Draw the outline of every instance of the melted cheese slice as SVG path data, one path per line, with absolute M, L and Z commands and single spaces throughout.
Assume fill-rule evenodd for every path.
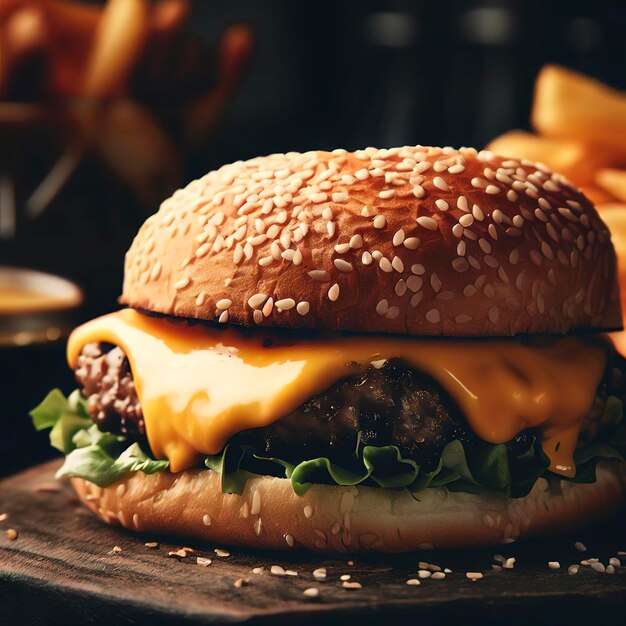
M 459 405 L 476 435 L 490 443 L 506 443 L 524 429 L 539 426 L 543 435 L 542 445 L 551 462 L 551 469 L 567 477 L 575 474 L 573 455 L 582 421 L 591 407 L 607 361 L 602 345 L 570 336 L 527 346 L 516 340 L 459 340 L 369 336 L 338 336 L 291 340 L 259 329 L 245 332 L 232 328 L 222 329 L 188 325 L 146 316 L 132 310 L 124 310 L 94 320 L 74 330 L 68 342 L 68 362 L 74 368 L 83 345 L 92 342 L 107 342 L 121 347 L 129 358 L 152 452 L 159 458 L 169 459 L 172 472 L 179 472 L 196 463 L 201 456 L 219 453 L 229 438 L 242 430 L 265 426 L 289 414 L 303 402 L 343 378 L 366 370 L 374 360 L 397 358 L 433 377 Z

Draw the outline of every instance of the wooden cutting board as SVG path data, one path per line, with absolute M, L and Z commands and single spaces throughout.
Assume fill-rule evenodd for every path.
M 582 565 L 579 574 L 568 575 L 566 566 L 594 556 L 605 563 L 620 550 L 626 550 L 626 522 L 623 518 L 573 535 L 467 552 L 425 552 L 391 556 L 367 555 L 332 559 L 305 553 L 264 553 L 223 546 L 190 545 L 195 551 L 185 558 L 168 556 L 169 551 L 180 549 L 184 544 L 163 541 L 158 548 L 145 547 L 145 542 L 159 540 L 106 526 L 78 504 L 68 485 L 55 483 L 52 476 L 60 463 L 53 461 L 0 481 L 0 514 L 7 513 L 7 519 L 0 522 L 0 624 L 49 624 L 88 623 L 113 625 L 174 623 L 189 624 L 223 623 L 280 624 L 390 623 L 397 624 L 482 624 L 486 621 L 501 624 L 572 624 L 607 619 L 616 624 L 626 618 L 626 563 L 613 574 L 602 574 Z M 416 578 L 421 559 L 452 570 L 443 580 L 424 579 L 419 586 L 406 585 L 407 579 Z M 494 553 L 517 557 L 514 569 L 497 572 L 491 569 Z M 297 572 L 297 576 L 275 576 L 269 572 L 272 564 Z M 363 585 L 359 590 L 342 588 L 342 574 Z M 326 581 L 314 580 L 313 569 L 327 567 Z M 485 573 L 483 579 L 473 582 L 465 577 L 467 570 Z M 311 586 L 320 590 L 318 598 L 309 598 L 302 592 Z M 577 552 L 573 544 L 579 539 L 589 547 L 586 553 Z M 196 557 L 210 557 L 212 563 L 205 567 L 197 564 Z M 5 531 L 10 528 L 17 530 L 18 538 L 10 541 Z M 228 549 L 230 556 L 216 556 L 214 548 Z M 548 561 L 560 561 L 561 569 L 548 569 Z M 252 573 L 253 568 L 263 568 L 262 573 Z

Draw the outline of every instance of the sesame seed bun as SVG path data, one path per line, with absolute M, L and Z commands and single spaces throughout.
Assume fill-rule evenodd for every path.
M 227 165 L 177 191 L 141 228 L 127 255 L 121 302 L 152 313 L 243 325 L 457 336 L 509 336 L 521 333 L 564 333 L 579 329 L 601 331 L 622 328 L 615 259 L 609 233 L 590 201 L 559 174 L 553 174 L 543 165 L 467 149 L 416 147 L 381 150 L 370 148 L 352 153 L 342 150 L 279 154 Z
M 221 493 L 221 475 L 211 470 L 196 470 L 175 474 L 165 471 L 150 475 L 137 472 L 104 489 L 76 477 L 71 481 L 83 503 L 106 522 L 143 532 L 184 536 L 217 543 L 277 549 L 302 548 L 321 551 L 352 552 L 367 550 L 397 552 L 417 549 L 471 547 L 504 543 L 531 535 L 562 532 L 598 520 L 623 506 L 626 489 L 626 464 L 612 461 L 598 463 L 596 483 L 578 484 L 562 481 L 552 487 L 541 477 L 527 496 L 515 500 L 487 492 L 479 495 L 449 492 L 442 488 L 427 488 L 416 500 L 405 491 L 365 487 L 315 485 L 302 497 L 294 495 L 289 480 L 265 476 L 251 477 L 241 496 Z

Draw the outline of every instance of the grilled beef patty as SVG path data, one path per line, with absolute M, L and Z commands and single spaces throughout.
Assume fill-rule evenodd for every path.
M 265 427 L 244 431 L 233 437 L 233 442 L 250 445 L 259 453 L 293 462 L 325 455 L 332 460 L 344 459 L 354 451 L 359 434 L 362 443 L 372 445 L 397 445 L 404 457 L 412 459 L 426 470 L 433 469 L 445 444 L 454 439 L 460 439 L 467 447 L 479 442 L 458 408 L 440 386 L 431 378 L 408 367 L 401 360 L 390 360 L 380 369 L 370 367 L 362 374 L 352 376 L 337 382 L 324 392 L 309 399 L 287 416 Z M 128 435 L 132 439 L 142 439 L 145 434 L 145 424 L 127 358 L 119 347 L 93 343 L 85 346 L 79 358 L 75 374 L 88 401 L 88 410 L 100 430 Z M 594 439 L 608 394 L 624 396 L 623 359 L 615 354 L 584 425 L 581 439 Z M 526 430 L 507 445 L 521 451 L 531 443 L 534 432 Z

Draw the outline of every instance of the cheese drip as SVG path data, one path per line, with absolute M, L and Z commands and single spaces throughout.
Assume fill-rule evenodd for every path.
M 370 336 L 330 337 L 290 340 L 260 329 L 245 334 L 234 328 L 191 326 L 151 317 L 127 309 L 92 320 L 73 331 L 68 343 L 68 362 L 73 368 L 85 343 L 104 342 L 120 346 L 128 357 L 145 420 L 148 441 L 155 457 L 169 459 L 171 471 L 179 472 L 195 464 L 202 456 L 219 453 L 231 436 L 246 429 L 262 427 L 283 418 L 313 395 L 324 391 L 340 379 L 366 370 L 374 360 L 398 358 L 435 379 L 461 408 L 472 430 L 482 439 L 493 444 L 508 442 L 526 428 L 540 427 L 543 448 L 550 459 L 552 471 L 570 477 L 575 474 L 573 455 L 583 419 L 591 407 L 606 364 L 605 350 L 599 343 L 570 336 L 526 346 L 518 340 L 460 340 Z

